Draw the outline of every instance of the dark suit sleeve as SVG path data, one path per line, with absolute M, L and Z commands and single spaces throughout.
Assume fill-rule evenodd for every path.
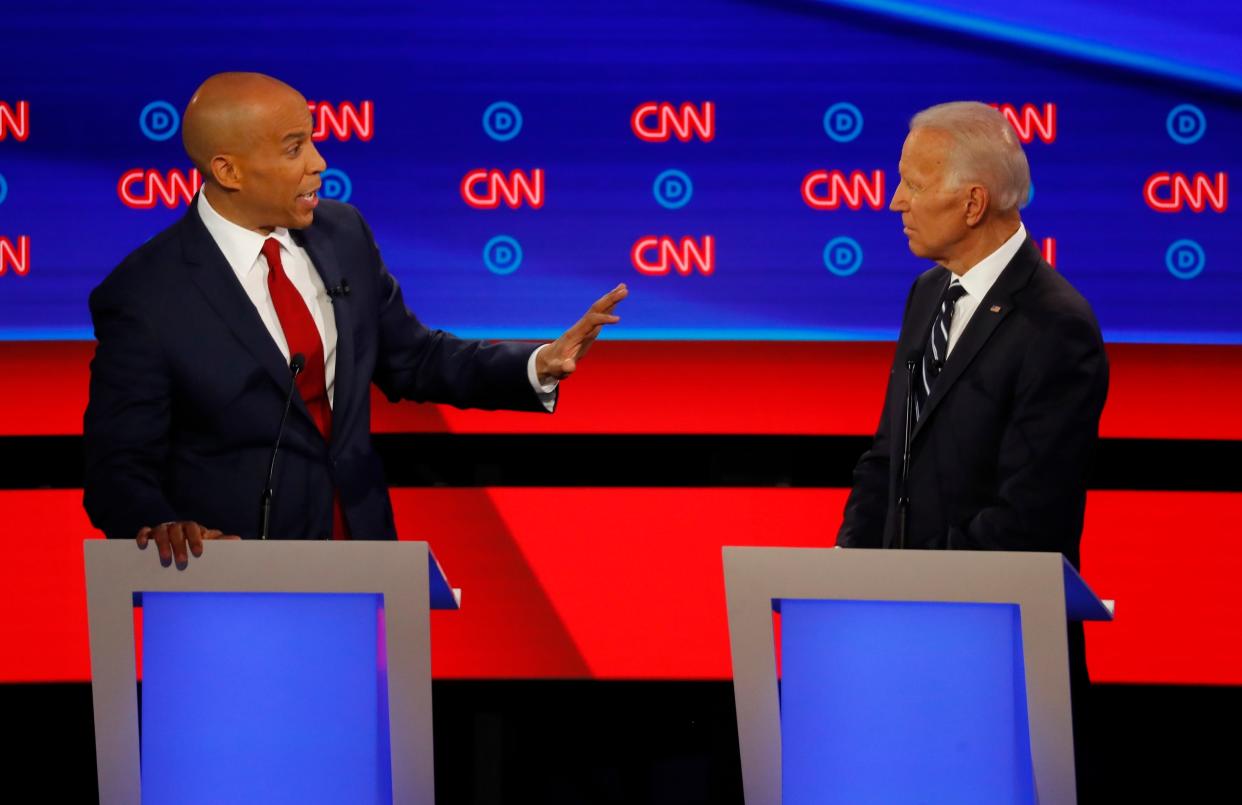
M 979 510 L 969 521 L 950 528 L 948 543 L 950 548 L 1077 552 L 1077 538 L 1081 532 L 1087 469 L 1098 434 L 1098 424 L 1108 389 L 1108 362 L 1095 321 L 1079 316 L 1064 316 L 1046 323 L 1039 338 L 1029 346 L 1020 371 L 1011 412 L 1001 436 L 995 504 Z
M 901 362 L 898 358 L 892 366 L 879 422 L 872 445 L 859 459 L 853 473 L 853 485 L 845 507 L 843 521 L 837 536 L 836 545 L 852 548 L 882 547 L 889 503 L 890 467 L 892 446 L 889 426 L 892 407 L 896 403 L 895 396 L 904 390 Z M 917 280 L 908 294 L 903 315 L 903 332 L 917 285 Z M 904 343 L 900 337 L 898 343 Z
M 879 424 L 871 447 L 860 457 L 853 472 L 853 485 L 845 507 L 843 521 L 837 535 L 836 544 L 842 547 L 857 548 L 877 548 L 883 546 L 883 536 L 887 515 L 890 478 L 890 436 L 888 423 L 890 406 L 899 379 L 895 367 L 891 372 Z
M 178 519 L 159 481 L 167 458 L 170 417 L 170 375 L 159 344 L 142 318 L 125 308 L 123 292 L 108 284 L 91 294 L 90 307 L 98 343 L 91 367 L 89 402 L 84 419 L 85 478 L 84 505 L 92 523 L 110 538 L 134 538 L 140 528 Z
M 547 411 L 527 377 L 527 361 L 538 344 L 460 339 L 446 332 L 425 327 L 405 305 L 399 284 L 384 265 L 370 229 L 359 214 L 358 218 L 379 271 L 379 342 L 374 381 L 390 400 L 406 399 L 450 404 L 462 408 L 470 408 Z

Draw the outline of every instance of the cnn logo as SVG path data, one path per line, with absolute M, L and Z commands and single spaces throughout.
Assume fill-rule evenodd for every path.
M 665 102 L 649 102 L 641 104 L 632 112 L 631 125 L 633 133 L 641 140 L 648 142 L 667 142 L 674 137 L 684 143 L 696 138 L 704 142 L 713 142 L 716 133 L 715 103 L 708 101 L 698 105 L 688 102 L 683 103 L 679 106 Z

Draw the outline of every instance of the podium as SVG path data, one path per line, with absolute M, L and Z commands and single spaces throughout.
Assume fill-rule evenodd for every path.
M 425 542 L 212 541 L 184 570 L 161 566 L 154 544 L 142 551 L 131 541 L 90 540 L 84 543 L 100 803 L 283 802 L 434 803 L 429 609 L 456 609 L 459 601 Z M 136 678 L 135 607 L 142 607 L 142 686 L 140 715 Z
M 1066 620 L 1110 620 L 1112 615 L 1060 553 L 852 549 L 723 548 L 723 558 L 745 802 L 749 805 L 850 802 L 1069 803 L 1076 802 Z

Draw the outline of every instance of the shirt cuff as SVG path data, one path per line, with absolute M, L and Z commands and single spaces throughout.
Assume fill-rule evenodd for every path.
M 538 354 L 544 349 L 548 348 L 551 344 L 544 344 L 532 352 L 528 360 L 527 369 L 527 376 L 530 383 L 537 396 L 547 411 L 552 412 L 555 406 L 559 381 L 555 379 L 546 384 L 540 384 L 536 369 Z

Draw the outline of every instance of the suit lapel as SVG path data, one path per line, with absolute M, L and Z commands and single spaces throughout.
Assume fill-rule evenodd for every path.
M 941 372 L 934 382 L 931 394 L 911 436 L 917 437 L 941 401 L 983 348 L 1004 319 L 1012 312 L 1014 305 L 1013 294 L 1027 284 L 1041 257 L 1029 236 L 1018 252 L 997 278 L 992 287 L 981 301 L 947 359 Z
M 353 388 L 354 360 L 354 338 L 349 296 L 332 296 L 332 311 L 336 332 L 335 367 L 333 394 L 333 423 L 340 423 L 355 403 L 349 391 Z M 307 229 L 293 232 L 293 236 L 306 250 L 326 289 L 336 288 L 341 285 L 343 278 L 335 246 L 313 225 Z
M 199 217 L 196 200 L 181 223 L 183 230 L 183 253 L 192 281 L 221 319 L 229 328 L 241 345 L 269 375 L 283 394 L 287 390 L 290 379 L 290 369 L 281 352 L 227 261 Z M 309 418 L 309 413 L 299 395 L 294 395 L 294 406 Z
M 893 433 L 902 434 L 905 429 L 904 401 L 910 390 L 906 382 L 907 374 L 905 361 L 913 356 L 916 363 L 916 379 L 921 366 L 922 353 L 941 299 L 951 277 L 950 272 L 941 268 L 942 275 L 928 281 L 925 288 L 916 291 L 916 296 L 910 302 L 910 309 L 906 316 L 909 326 L 903 326 L 902 336 L 897 345 L 897 369 L 903 377 L 901 402 L 892 410 L 891 428 Z

